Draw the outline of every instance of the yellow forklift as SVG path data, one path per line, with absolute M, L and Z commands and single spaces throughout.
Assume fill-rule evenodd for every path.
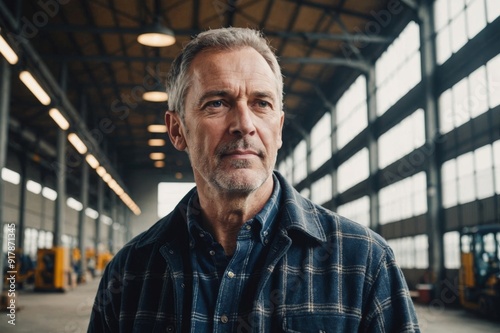
M 463 229 L 461 233 L 461 266 L 459 274 L 459 285 L 460 299 L 461 303 L 464 308 L 478 312 L 485 316 L 496 319 L 500 318 L 500 224 L 492 224 L 472 227 Z

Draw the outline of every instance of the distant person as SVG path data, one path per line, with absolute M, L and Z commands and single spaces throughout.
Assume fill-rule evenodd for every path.
M 273 171 L 278 150 L 281 146 L 284 115 L 282 103 L 283 83 L 281 71 L 274 53 L 258 31 L 241 28 L 222 28 L 201 33 L 188 43 L 172 65 L 168 79 L 169 109 L 165 115 L 171 144 L 189 155 L 197 186 L 184 197 L 173 211 L 148 230 L 131 241 L 119 252 L 107 267 L 98 290 L 88 332 L 419 332 L 416 316 L 403 275 L 395 262 L 393 253 L 384 240 L 369 229 L 316 205 L 304 198 L 277 172 Z

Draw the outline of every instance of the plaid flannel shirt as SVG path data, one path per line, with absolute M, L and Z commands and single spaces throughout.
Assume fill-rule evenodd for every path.
M 282 194 L 276 222 L 276 233 L 269 243 L 260 278 L 250 286 L 254 291 L 248 298 L 240 301 L 246 305 L 234 308 L 233 312 L 213 319 L 217 324 L 213 331 L 221 332 L 420 332 L 412 302 L 403 276 L 394 259 L 394 255 L 383 238 L 366 228 L 314 204 L 302 197 L 276 172 Z M 108 265 L 101 280 L 90 319 L 88 332 L 190 332 L 193 313 L 193 274 L 189 234 L 187 226 L 187 209 L 191 191 L 178 205 L 173 212 L 127 244 Z

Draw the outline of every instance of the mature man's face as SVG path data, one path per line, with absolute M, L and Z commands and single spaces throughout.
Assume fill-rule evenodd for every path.
M 279 108 L 281 96 L 277 95 L 277 83 L 271 69 L 263 57 L 252 48 L 247 47 L 236 50 L 226 51 L 207 50 L 197 55 L 190 66 L 191 83 L 186 96 L 184 122 L 179 120 L 180 138 L 177 142 L 176 148 L 188 151 L 198 186 L 208 186 L 220 191 L 244 193 L 249 193 L 256 190 L 270 177 L 275 163 L 278 149 L 282 146 L 281 134 L 284 117 L 283 111 Z

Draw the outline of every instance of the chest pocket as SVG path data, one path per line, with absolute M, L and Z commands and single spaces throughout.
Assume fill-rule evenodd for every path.
M 331 314 L 325 315 L 309 314 L 301 314 L 299 315 L 289 315 L 284 318 L 283 323 L 283 331 L 289 333 L 320 333 L 353 332 L 357 332 L 359 327 L 359 321 L 355 317 Z

